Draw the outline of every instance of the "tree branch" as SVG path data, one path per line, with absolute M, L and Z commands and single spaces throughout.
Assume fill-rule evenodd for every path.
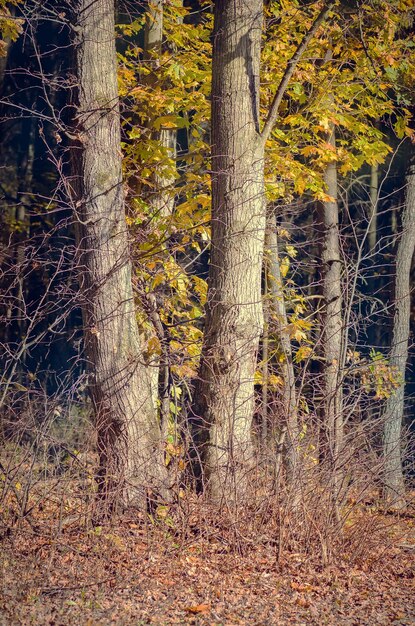
M 269 137 L 278 116 L 279 108 L 282 100 L 296 67 L 309 43 L 322 23 L 326 18 L 328 14 L 335 4 L 334 0 L 327 3 L 315 20 L 309 31 L 306 33 L 291 59 L 287 62 L 287 67 L 275 94 L 266 120 L 262 131 L 260 134 L 261 140 L 264 144 Z

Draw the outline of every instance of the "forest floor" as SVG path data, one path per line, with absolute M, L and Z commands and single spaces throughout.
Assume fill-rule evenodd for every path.
M 200 526 L 197 521 L 179 536 L 165 521 L 155 523 L 137 515 L 124 516 L 116 525 L 95 527 L 81 523 L 61 508 L 50 509 L 42 506 L 26 520 L 18 522 L 3 533 L 1 545 L 0 625 L 94 625 L 194 624 L 214 626 L 251 625 L 385 625 L 407 626 L 415 624 L 415 530 L 413 517 L 402 518 L 390 526 L 390 516 L 385 515 L 385 531 L 359 562 L 350 553 L 336 559 L 335 564 L 322 566 L 320 555 L 302 553 L 289 547 L 277 555 L 277 543 L 257 536 L 257 541 L 245 542 L 234 533 L 207 522 Z

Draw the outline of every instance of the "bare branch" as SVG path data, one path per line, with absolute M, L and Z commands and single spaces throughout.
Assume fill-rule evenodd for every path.
M 336 2 L 332 1 L 326 4 L 317 17 L 310 29 L 305 35 L 302 40 L 291 59 L 288 61 L 286 69 L 276 92 L 268 114 L 267 118 L 260 136 L 262 142 L 265 143 L 269 137 L 278 116 L 279 109 L 281 102 L 294 72 L 301 58 L 309 43 L 333 7 Z

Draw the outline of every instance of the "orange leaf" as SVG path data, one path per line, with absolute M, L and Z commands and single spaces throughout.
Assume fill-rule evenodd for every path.
M 204 613 L 208 613 L 210 609 L 210 605 L 208 604 L 198 604 L 200 605 L 189 606 L 184 608 L 184 610 L 188 612 L 193 614 Z

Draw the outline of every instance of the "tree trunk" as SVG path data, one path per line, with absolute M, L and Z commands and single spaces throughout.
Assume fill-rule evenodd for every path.
M 30 206 L 33 181 L 33 169 L 35 154 L 35 121 L 33 117 L 29 122 L 28 127 L 23 123 L 23 129 L 25 129 L 27 134 L 27 147 L 21 159 L 20 164 L 21 179 L 19 183 L 18 192 L 18 204 L 16 208 L 16 220 L 20 230 L 16 253 L 17 283 L 15 309 L 16 307 L 16 317 L 19 336 L 19 340 L 24 336 L 27 319 L 25 296 L 25 252 L 28 239 L 30 235 L 30 216 L 27 215 L 27 207 Z M 25 362 L 26 354 L 22 354 L 22 365 Z
M 264 324 L 262 336 L 262 397 L 261 418 L 260 445 L 263 456 L 266 461 L 269 449 L 268 425 L 269 417 L 269 397 L 268 380 L 270 372 L 269 363 L 270 323 L 270 313 L 269 290 L 267 269 L 265 266 L 264 279 L 264 291 L 263 312 Z
M 370 208 L 369 215 L 368 238 L 368 243 L 369 251 L 373 262 L 373 258 L 376 252 L 377 234 L 378 193 L 379 181 L 379 168 L 377 164 L 373 164 L 371 167 L 370 186 Z
M 160 407 L 161 432 L 163 441 L 165 441 L 168 433 L 168 424 L 170 416 L 170 372 L 167 340 L 162 323 L 155 307 L 153 305 L 152 316 L 153 324 L 160 340 L 162 352 L 160 356 L 153 356 L 151 365 L 153 397 L 153 401 L 156 407 Z M 147 12 L 144 39 L 144 58 L 151 71 L 148 75 L 143 77 L 145 84 L 152 86 L 160 83 L 156 72 L 160 66 L 163 47 L 163 0 L 156 0 L 149 5 Z M 153 174 L 150 188 L 148 192 L 148 201 L 152 218 L 167 219 L 173 215 L 175 200 L 175 185 L 176 177 L 173 173 L 166 175 L 158 163 Z M 177 129 L 161 128 L 159 131 L 152 130 L 153 121 L 150 117 L 148 124 L 152 139 L 159 142 L 165 156 L 165 162 L 160 165 L 165 166 L 169 160 L 176 160 Z M 165 255 L 170 254 L 165 248 Z
M 410 319 L 411 297 L 410 276 L 412 260 L 415 246 L 415 161 L 413 157 L 407 177 L 406 203 L 402 221 L 402 234 L 398 246 L 396 258 L 395 301 L 395 310 L 390 361 L 390 365 L 396 368 L 400 378 L 401 384 L 394 394 L 389 397 L 386 403 L 384 415 L 384 491 L 385 499 L 392 508 L 401 509 L 405 507 L 405 490 L 401 454 L 401 433 L 404 411 L 404 399 L 406 366 L 408 355 L 408 344 L 410 329 Z
M 203 463 L 212 501 L 236 502 L 248 497 L 247 485 L 254 460 L 251 431 L 254 408 L 254 378 L 259 341 L 263 326 L 261 280 L 265 227 L 264 178 L 264 147 L 276 121 L 283 96 L 302 54 L 333 6 L 332 1 L 325 5 L 287 63 L 283 76 L 277 88 L 262 130 L 259 129 L 259 74 L 263 13 L 262 0 L 219 0 L 215 3 L 212 81 L 212 238 L 206 322 L 199 381 L 196 386 L 193 407 L 196 424 L 196 446 Z
M 199 425 L 197 435 L 204 459 L 209 492 L 214 502 L 235 502 L 247 496 L 247 481 L 254 459 L 251 430 L 254 407 L 254 378 L 259 340 L 263 326 L 261 275 L 265 224 L 263 164 L 264 150 L 259 135 L 258 91 L 260 50 L 262 26 L 262 1 L 218 0 L 215 5 L 215 23 L 213 57 L 212 114 L 212 242 L 205 333 L 199 381 L 196 386 L 194 412 Z
M 288 324 L 279 261 L 278 244 L 275 214 L 271 211 L 268 215 L 265 239 L 266 263 L 268 278 L 268 286 L 271 299 L 270 308 L 275 314 L 275 327 L 283 357 L 282 361 L 279 365 L 283 381 L 282 397 L 284 424 L 286 430 L 285 441 L 285 461 L 288 486 L 292 489 L 298 486 L 299 452 L 298 454 L 299 438 L 298 415 L 297 399 L 291 342 L 288 329 Z
M 99 495 L 110 510 L 120 501 L 126 505 L 144 506 L 149 489 L 163 490 L 164 469 L 162 464 L 159 427 L 151 395 L 150 374 L 143 358 L 143 346 L 136 320 L 131 281 L 131 265 L 125 217 L 124 194 L 122 179 L 122 158 L 120 146 L 120 120 L 118 99 L 113 0 L 78 0 L 74 3 L 75 27 L 76 75 L 77 79 L 75 120 L 73 134 L 76 138 L 71 148 L 74 215 L 76 223 L 85 348 L 89 369 L 89 387 L 94 410 L 100 460 L 98 481 Z
M 333 495 L 337 502 L 341 483 L 341 462 L 340 457 L 343 445 L 343 397 L 340 365 L 342 356 L 342 338 L 343 334 L 341 278 L 342 266 L 339 237 L 339 214 L 337 198 L 337 163 L 333 161 L 327 165 L 324 177 L 327 187 L 327 193 L 334 199 L 321 204 L 320 226 L 322 230 L 321 255 L 322 269 L 322 288 L 323 302 L 321 343 L 323 362 L 322 412 L 323 430 L 326 439 L 323 451 L 324 457 L 330 461 L 333 474 Z M 327 141 L 335 148 L 335 131 L 333 126 Z
M 160 66 L 163 47 L 163 0 L 154 0 L 149 6 L 146 17 L 144 56 L 146 62 L 152 71 L 143 80 L 148 86 L 159 84 L 159 79 L 157 75 L 157 70 Z M 175 175 L 160 174 L 157 170 L 153 177 L 153 191 L 150 195 L 149 202 L 154 210 L 154 214 L 163 217 L 169 217 L 173 212 L 175 196 L 174 191 Z M 164 128 L 152 132 L 152 138 L 158 141 L 165 152 L 166 159 L 176 159 L 176 147 L 177 133 L 176 129 Z M 150 119 L 148 124 L 150 128 L 154 120 Z
M 8 61 L 12 40 L 9 34 L 2 38 L 3 33 L 0 33 L 0 48 L 1 52 L 0 57 L 0 98 L 4 97 L 3 96 L 3 90 Z M 9 14 L 11 21 L 15 14 L 15 7 L 12 5 L 8 6 L 4 6 L 4 3 L 0 4 L 3 14 L 3 18 L 5 18 L 7 24 L 8 17 Z

